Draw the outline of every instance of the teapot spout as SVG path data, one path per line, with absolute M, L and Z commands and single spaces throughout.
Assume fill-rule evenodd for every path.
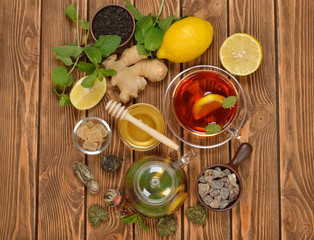
M 189 164 L 189 162 L 199 154 L 199 151 L 196 149 L 194 148 L 190 150 L 175 162 L 173 166 L 174 168 L 178 169 L 182 168 L 188 164 Z

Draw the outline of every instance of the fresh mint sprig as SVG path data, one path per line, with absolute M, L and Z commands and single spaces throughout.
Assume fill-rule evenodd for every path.
M 114 35 L 100 36 L 93 46 L 87 46 L 90 30 L 90 25 L 88 21 L 78 19 L 79 5 L 76 9 L 73 4 L 69 4 L 64 12 L 72 21 L 76 23 L 77 37 L 77 45 L 71 44 L 64 46 L 53 47 L 52 49 L 55 53 L 57 59 L 63 62 L 66 66 L 71 67 L 69 73 L 65 66 L 59 66 L 54 69 L 52 75 L 52 80 L 55 85 L 63 91 L 60 94 L 56 89 L 52 89 L 60 98 L 59 104 L 62 106 L 67 105 L 71 105 L 69 98 L 65 93 L 66 88 L 72 85 L 73 81 L 72 72 L 78 65 L 78 71 L 87 73 L 87 77 L 82 81 L 81 85 L 86 88 L 92 87 L 97 77 L 102 82 L 105 76 L 112 76 L 116 74 L 116 71 L 112 69 L 105 69 L 100 66 L 103 57 L 107 57 L 115 51 L 120 44 L 121 40 L 120 36 Z M 79 22 L 82 28 L 86 30 L 85 44 L 85 48 L 80 47 Z M 83 61 L 79 61 L 79 58 L 83 52 L 83 50 L 91 64 Z M 74 58 L 76 62 L 72 62 Z
M 136 214 L 132 215 L 132 216 L 120 219 L 121 222 L 126 223 L 135 223 L 137 220 L 139 224 L 144 230 L 148 230 L 147 226 L 144 224 L 142 219 L 139 214 Z
M 152 51 L 158 50 L 161 45 L 163 37 L 165 33 L 173 23 L 185 17 L 179 18 L 174 17 L 176 16 L 170 16 L 164 19 L 160 19 L 160 18 L 165 0 L 162 0 L 158 13 L 157 17 L 151 15 L 151 13 L 146 16 L 141 13 L 127 0 L 126 1 L 126 6 L 132 14 L 137 21 L 134 35 L 137 42 L 137 50 L 140 55 L 151 56 L 152 58 Z

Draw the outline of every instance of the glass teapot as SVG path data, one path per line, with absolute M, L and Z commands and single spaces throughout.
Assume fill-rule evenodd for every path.
M 178 160 L 174 161 L 169 157 L 165 158 L 158 156 L 144 156 L 135 161 L 128 170 L 126 174 L 124 183 L 125 191 L 124 195 L 127 203 L 132 210 L 128 209 L 128 216 L 135 212 L 142 214 L 147 217 L 156 218 L 162 217 L 170 214 L 182 206 L 187 194 L 187 178 L 185 173 L 182 168 L 199 153 L 196 149 L 192 149 Z M 128 207 L 124 206 L 125 211 Z

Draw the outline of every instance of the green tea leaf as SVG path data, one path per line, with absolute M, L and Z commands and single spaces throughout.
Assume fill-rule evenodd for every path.
M 150 54 L 150 53 L 146 48 L 145 50 L 144 44 L 142 44 L 138 43 L 137 46 L 137 51 L 139 55 L 149 56 Z
M 236 103 L 237 101 L 237 97 L 235 96 L 231 96 L 229 97 L 224 99 L 222 103 L 222 107 L 226 109 L 229 108 L 233 107 Z
M 144 224 L 142 219 L 139 214 L 138 216 L 137 214 L 137 219 L 139 224 L 144 230 L 148 230 L 147 226 Z
M 85 88 L 91 88 L 94 84 L 96 78 L 98 74 L 97 70 L 95 70 L 92 74 L 87 76 L 82 82 L 81 85 Z
M 106 69 L 102 68 L 98 70 L 104 75 L 107 76 L 113 76 L 117 74 L 116 70 L 112 69 Z
M 103 81 L 103 74 L 100 72 L 98 72 L 98 79 L 101 81 Z
M 135 223 L 137 220 L 137 216 L 139 215 L 136 214 L 134 215 L 132 215 L 132 216 L 120 219 L 121 222 L 126 223 Z
M 159 28 L 165 32 L 168 30 L 171 25 L 173 21 L 176 17 L 174 16 L 170 16 L 165 19 L 160 20 L 160 23 L 159 21 L 158 26 L 161 27 Z
M 56 66 L 52 73 L 52 80 L 55 85 L 60 87 L 61 88 L 67 86 L 68 80 L 68 72 L 66 68 L 62 66 Z
M 107 36 L 101 35 L 98 40 L 94 43 L 94 47 L 95 46 L 101 51 L 102 57 L 107 57 L 113 53 L 117 48 L 120 44 L 121 40 L 121 37 L 117 35 L 105 35 Z
M 220 132 L 222 128 L 217 124 L 208 124 L 205 128 L 207 134 L 214 134 Z
M 151 28 L 147 33 L 145 40 L 145 45 L 144 43 L 145 48 L 152 51 L 156 51 L 160 46 L 161 45 L 164 34 L 164 33 L 161 29 L 157 28 Z
M 102 54 L 100 50 L 95 46 L 89 46 L 91 47 L 86 47 L 84 50 L 84 51 L 91 62 L 96 65 L 101 62 L 102 58 Z
M 64 94 L 62 94 L 60 99 L 59 104 L 61 106 L 72 105 L 72 104 L 68 95 Z
M 67 57 L 59 55 L 56 54 L 56 58 L 61 61 L 67 66 L 71 66 L 73 63 L 72 59 L 70 58 L 72 57 Z
M 89 22 L 84 19 L 83 19 L 81 23 L 82 28 L 86 30 L 89 30 L 90 26 L 90 22 Z
M 76 22 L 77 20 L 77 11 L 75 7 L 73 6 L 75 5 L 69 4 L 66 9 L 65 12 L 65 13 L 72 21 Z
M 90 63 L 85 63 L 87 62 L 80 61 L 78 64 L 78 69 L 80 72 L 84 72 L 89 75 L 90 75 L 94 72 L 96 68 L 94 64 Z
M 137 10 L 129 1 L 126 1 L 126 6 L 127 8 L 132 14 L 135 19 L 138 20 L 143 17 L 145 16 Z
M 83 49 L 83 48 L 80 47 L 75 45 L 76 46 L 70 45 L 66 45 L 68 46 L 62 46 L 54 47 L 51 49 L 55 52 L 56 56 L 60 56 L 69 57 L 74 56 L 72 57 L 77 57 L 82 53 Z

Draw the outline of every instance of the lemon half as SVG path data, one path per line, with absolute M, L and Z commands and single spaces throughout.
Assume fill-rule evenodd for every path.
M 99 103 L 105 94 L 106 92 L 106 80 L 104 77 L 103 81 L 99 81 L 97 77 L 94 83 L 94 85 L 90 88 L 85 88 L 81 85 L 82 81 L 87 77 L 83 77 L 78 81 L 76 83 L 72 89 L 70 93 L 70 100 L 74 107 L 80 110 L 84 110 L 89 109 L 93 107 Z
M 223 43 L 220 49 L 220 60 L 225 69 L 231 73 L 235 75 L 242 76 L 248 75 L 256 71 L 259 67 L 261 63 L 263 54 L 262 53 L 262 48 L 260 44 L 257 39 L 252 36 L 248 34 L 242 33 L 236 33 L 227 38 Z

